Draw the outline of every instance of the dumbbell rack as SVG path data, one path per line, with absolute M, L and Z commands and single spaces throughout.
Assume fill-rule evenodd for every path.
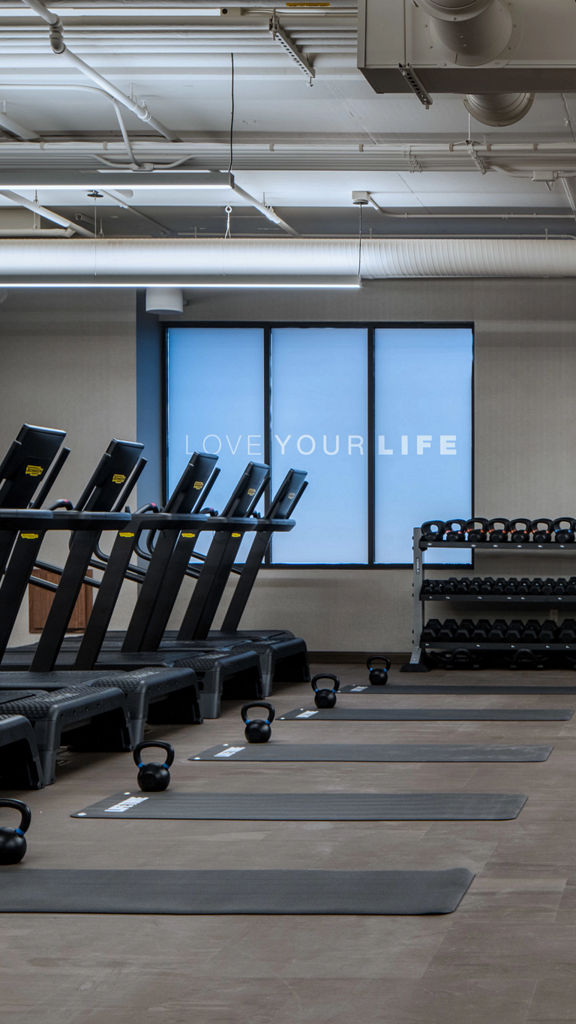
M 508 594 L 500 595 L 463 593 L 459 594 L 423 594 L 425 567 L 423 556 L 426 550 L 434 548 L 446 549 L 477 550 L 483 554 L 514 554 L 518 553 L 553 557 L 576 555 L 576 543 L 563 544 L 551 543 L 538 544 L 533 542 L 521 543 L 506 542 L 500 543 L 458 541 L 460 542 L 427 541 L 422 538 L 422 530 L 418 527 L 413 530 L 412 625 L 412 640 L 410 661 L 401 668 L 406 672 L 428 672 L 424 656 L 429 650 L 512 651 L 522 648 L 538 651 L 576 652 L 576 644 L 564 643 L 550 643 L 470 641 L 441 641 L 421 643 L 421 636 L 424 625 L 426 602 L 450 602 L 454 603 L 528 605 L 533 604 L 558 606 L 576 604 L 576 595 L 523 595 Z

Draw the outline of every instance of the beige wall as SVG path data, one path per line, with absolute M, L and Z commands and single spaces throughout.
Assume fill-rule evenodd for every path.
M 77 498 L 90 472 L 112 437 L 136 439 L 136 333 L 134 292 L 121 289 L 51 289 L 11 290 L 0 307 L 0 364 L 2 375 L 2 400 L 0 404 L 0 451 L 4 451 L 24 421 L 65 430 L 71 453 L 54 488 L 51 499 L 62 497 Z M 28 639 L 26 607 L 21 612 L 12 642 L 24 642 Z M 59 546 L 53 540 L 43 546 L 42 556 L 58 558 Z
M 572 455 L 576 449 L 576 418 L 573 413 L 576 378 L 576 290 L 572 281 L 459 281 L 367 282 L 360 292 L 304 292 L 191 293 L 184 317 L 189 322 L 210 320 L 347 321 L 475 322 L 475 474 L 477 514 L 560 515 L 576 511 L 576 486 Z M 62 491 L 76 495 L 86 471 L 112 435 L 136 436 L 136 390 L 135 305 L 132 291 L 66 290 L 13 291 L 0 309 L 3 397 L 0 409 L 0 447 L 5 447 L 25 419 L 68 429 L 73 454 L 62 476 Z M 401 570 L 291 570 L 261 572 L 245 624 L 283 626 L 305 637 L 312 650 L 405 652 L 410 647 L 410 571 Z M 498 572 L 555 573 L 576 571 L 576 567 L 513 562 L 505 568 L 499 560 Z M 493 559 L 485 571 L 495 573 Z

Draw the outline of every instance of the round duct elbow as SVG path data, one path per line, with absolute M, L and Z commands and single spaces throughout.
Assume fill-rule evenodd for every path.
M 183 312 L 183 294 L 180 288 L 160 287 L 151 287 L 146 290 L 146 312 L 158 314 L 177 314 Z
M 516 123 L 526 115 L 532 106 L 534 99 L 534 93 L 506 93 L 504 94 L 469 94 L 464 97 L 464 104 L 469 113 L 478 121 L 488 126 L 501 127 Z
M 509 8 L 499 0 L 420 0 L 420 5 L 431 17 L 429 28 L 433 41 L 440 44 L 447 52 L 454 63 L 465 66 L 475 66 L 496 59 L 508 45 L 512 34 L 512 18 Z

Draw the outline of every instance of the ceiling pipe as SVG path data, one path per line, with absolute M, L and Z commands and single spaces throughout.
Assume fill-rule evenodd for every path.
M 271 285 L 298 280 L 309 287 L 316 279 L 343 281 L 358 277 L 358 239 L 279 239 L 86 239 L 0 240 L 0 283 L 1 287 L 59 284 L 63 286 L 90 285 L 182 287 L 233 286 L 238 283 Z M 576 241 L 541 239 L 384 239 L 363 239 L 360 270 L 362 279 L 419 278 L 576 278 Z
M 106 93 L 169 141 L 179 141 L 179 137 L 172 132 L 152 115 L 144 104 L 134 101 L 115 86 L 74 53 L 68 49 L 63 38 L 63 26 L 60 18 L 48 9 L 41 0 L 21 0 L 24 4 L 30 8 L 50 26 L 50 45 L 55 54 L 63 56 L 87 77 L 93 81 Z
M 50 221 L 64 228 L 73 230 L 74 232 L 87 238 L 94 238 L 93 232 L 92 232 L 67 218 L 43 206 L 36 201 L 30 200 L 18 193 L 11 190 L 0 190 L 0 195 L 16 205 L 37 214 Z
M 512 16 L 508 7 L 499 0 L 419 0 L 419 5 L 431 18 L 431 32 L 436 41 L 449 52 L 453 62 L 460 65 L 475 66 L 495 60 L 508 46 L 513 30 Z M 464 104 L 469 113 L 481 123 L 498 127 L 513 124 L 522 119 L 531 108 L 535 96 L 531 93 L 511 94 L 471 94 L 464 97 Z

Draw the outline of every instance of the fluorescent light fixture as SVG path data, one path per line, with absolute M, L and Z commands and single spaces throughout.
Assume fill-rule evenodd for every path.
M 102 168 L 85 170 L 81 169 L 14 169 L 7 171 L 0 171 L 0 190 L 5 189 L 79 190 L 86 191 L 100 187 L 111 188 L 124 188 L 128 184 L 132 190 L 139 188 L 154 190 L 182 189 L 209 190 L 215 189 L 230 190 L 234 184 L 233 176 L 221 171 L 209 171 L 195 168 L 152 171 L 138 171 L 128 167 L 125 169 Z
M 166 288 L 245 289 L 359 289 L 363 282 L 357 277 L 336 276 L 332 277 L 294 277 L 262 278 L 254 277 L 212 278 L 184 277 L 170 280 L 156 279 L 137 280 L 127 277 L 121 281 L 103 276 L 96 279 L 72 279 L 40 276 L 24 281 L 5 279 L 0 274 L 0 287 L 5 288 L 29 288 L 33 287 L 86 288 L 98 287 L 115 288 L 137 288 L 160 287 Z
M 50 3 L 50 9 L 61 17 L 69 18 L 88 17 L 117 17 L 121 18 L 132 17 L 143 18 L 204 17 L 220 17 L 222 13 L 221 8 L 203 7 L 148 7 L 136 5 L 129 7 L 120 7 L 103 4 L 96 4 L 89 6 L 69 6 L 56 3 Z M 0 5 L 0 18 L 19 18 L 33 16 L 37 16 L 34 11 L 29 8 L 14 6 L 4 7 Z

